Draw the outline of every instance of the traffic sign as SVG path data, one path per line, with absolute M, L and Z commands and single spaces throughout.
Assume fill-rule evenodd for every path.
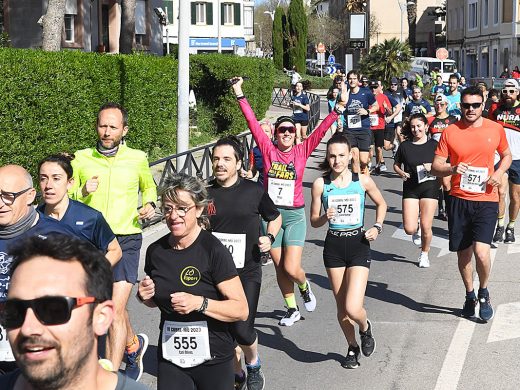
M 445 48 L 438 48 L 436 51 L 436 58 L 440 60 L 444 60 L 448 58 L 449 54 L 447 49 Z
M 317 46 L 317 52 L 320 53 L 325 53 L 326 49 L 324 44 L 321 41 Z
M 327 74 L 329 74 L 330 75 L 335 73 L 336 71 L 336 67 L 334 66 L 327 66 L 326 70 Z
M 328 62 L 331 66 L 332 65 L 336 62 L 335 60 L 335 56 L 331 54 L 331 56 L 330 54 L 328 58 Z
M 325 65 L 325 55 L 324 51 L 323 53 L 318 52 L 317 55 L 317 65 Z

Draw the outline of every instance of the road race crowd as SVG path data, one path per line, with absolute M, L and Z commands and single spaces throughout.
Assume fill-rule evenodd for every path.
M 488 90 L 483 82 L 475 86 L 461 85 L 460 75 L 452 74 L 446 86 L 440 76 L 430 91 L 432 103 L 423 97 L 423 88 L 409 83 L 407 79 L 371 80 L 352 69 L 346 76 L 337 74 L 327 95 L 329 114 L 313 132 L 308 134 L 309 100 L 300 81 L 295 80 L 291 98 L 292 115 L 279 117 L 275 123 L 258 122 L 242 90 L 243 78 L 235 77 L 229 81 L 257 146 L 245 157 L 240 141 L 232 135 L 219 139 L 212 150 L 213 181 L 206 183 L 184 174 L 173 174 L 157 192 L 145 153 L 127 146 L 128 116 L 123 106 L 109 102 L 100 108 L 97 119 L 98 144 L 73 154 L 52 154 L 39 163 L 37 180 L 42 198 L 35 209 L 36 188 L 28 171 L 19 165 L 0 166 L 0 353 L 0 389 L 142 389 L 143 358 L 149 343 L 147 335 L 134 333 L 126 307 L 134 284 L 138 285 L 136 298 L 144 305 L 160 313 L 160 335 L 157 341 L 158 389 L 263 390 L 266 385 L 255 322 L 262 278 L 262 265 L 273 263 L 285 313 L 279 320 L 279 326 L 292 326 L 301 319 L 300 306 L 312 313 L 318 304 L 301 263 L 308 221 L 313 228 L 329 226 L 324 240 L 323 261 L 337 307 L 337 318 L 346 340 L 346 355 L 340 363 L 344 368 L 357 369 L 361 355 L 369 358 L 376 350 L 373 325 L 363 304 L 371 262 L 370 243 L 383 233 L 387 204 L 372 177 L 387 171 L 383 151 L 393 151 L 393 170 L 402 181 L 402 213 L 404 230 L 419 248 L 417 267 L 430 268 L 429 254 L 434 216 L 448 223 L 449 250 L 456 252 L 466 295 L 460 315 L 490 321 L 494 314 L 488 287 L 490 271 L 490 246 L 515 242 L 514 225 L 520 206 L 520 85 L 516 79 L 507 79 L 502 90 Z M 170 233 L 147 247 L 144 267 L 145 277 L 138 281 L 139 256 L 142 242 L 141 223 L 155 216 L 157 198 Z M 328 133 L 326 156 L 319 166 L 323 173 L 311 186 L 310 216 L 306 216 L 303 177 L 308 158 Z M 373 221 L 365 221 L 365 205 L 367 196 L 376 207 Z M 478 291 L 473 291 L 473 256 L 480 285 Z

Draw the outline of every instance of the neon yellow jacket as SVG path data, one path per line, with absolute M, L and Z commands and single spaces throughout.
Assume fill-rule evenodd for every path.
M 74 185 L 69 191 L 69 196 L 74 199 L 86 204 L 101 212 L 116 235 L 124 235 L 140 233 L 142 229 L 138 223 L 138 195 L 141 190 L 143 205 L 149 202 L 157 202 L 157 192 L 155 183 L 149 167 L 145 152 L 127 147 L 126 144 L 121 144 L 115 157 L 106 157 L 102 155 L 94 148 L 89 148 L 77 151 L 72 164 L 74 171 Z M 99 185 L 96 191 L 86 197 L 82 196 L 82 189 L 86 182 L 94 176 L 98 177 Z

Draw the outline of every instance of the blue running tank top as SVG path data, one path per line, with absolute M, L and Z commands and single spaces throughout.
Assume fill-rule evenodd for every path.
M 329 228 L 333 230 L 339 230 L 354 229 L 362 227 L 364 222 L 365 190 L 362 186 L 357 173 L 352 173 L 352 181 L 346 188 L 337 188 L 331 181 L 330 176 L 324 177 L 324 186 L 322 196 L 322 203 L 326 211 L 330 207 L 336 208 L 336 216 L 329 221 Z

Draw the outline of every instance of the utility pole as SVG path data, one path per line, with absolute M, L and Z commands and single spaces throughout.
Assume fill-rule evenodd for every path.
M 176 149 L 177 154 L 181 153 L 189 149 L 189 35 L 191 12 L 190 1 L 179 1 L 178 52 L 178 100 L 177 139 Z M 177 172 L 183 168 L 186 157 L 182 156 L 177 158 Z

